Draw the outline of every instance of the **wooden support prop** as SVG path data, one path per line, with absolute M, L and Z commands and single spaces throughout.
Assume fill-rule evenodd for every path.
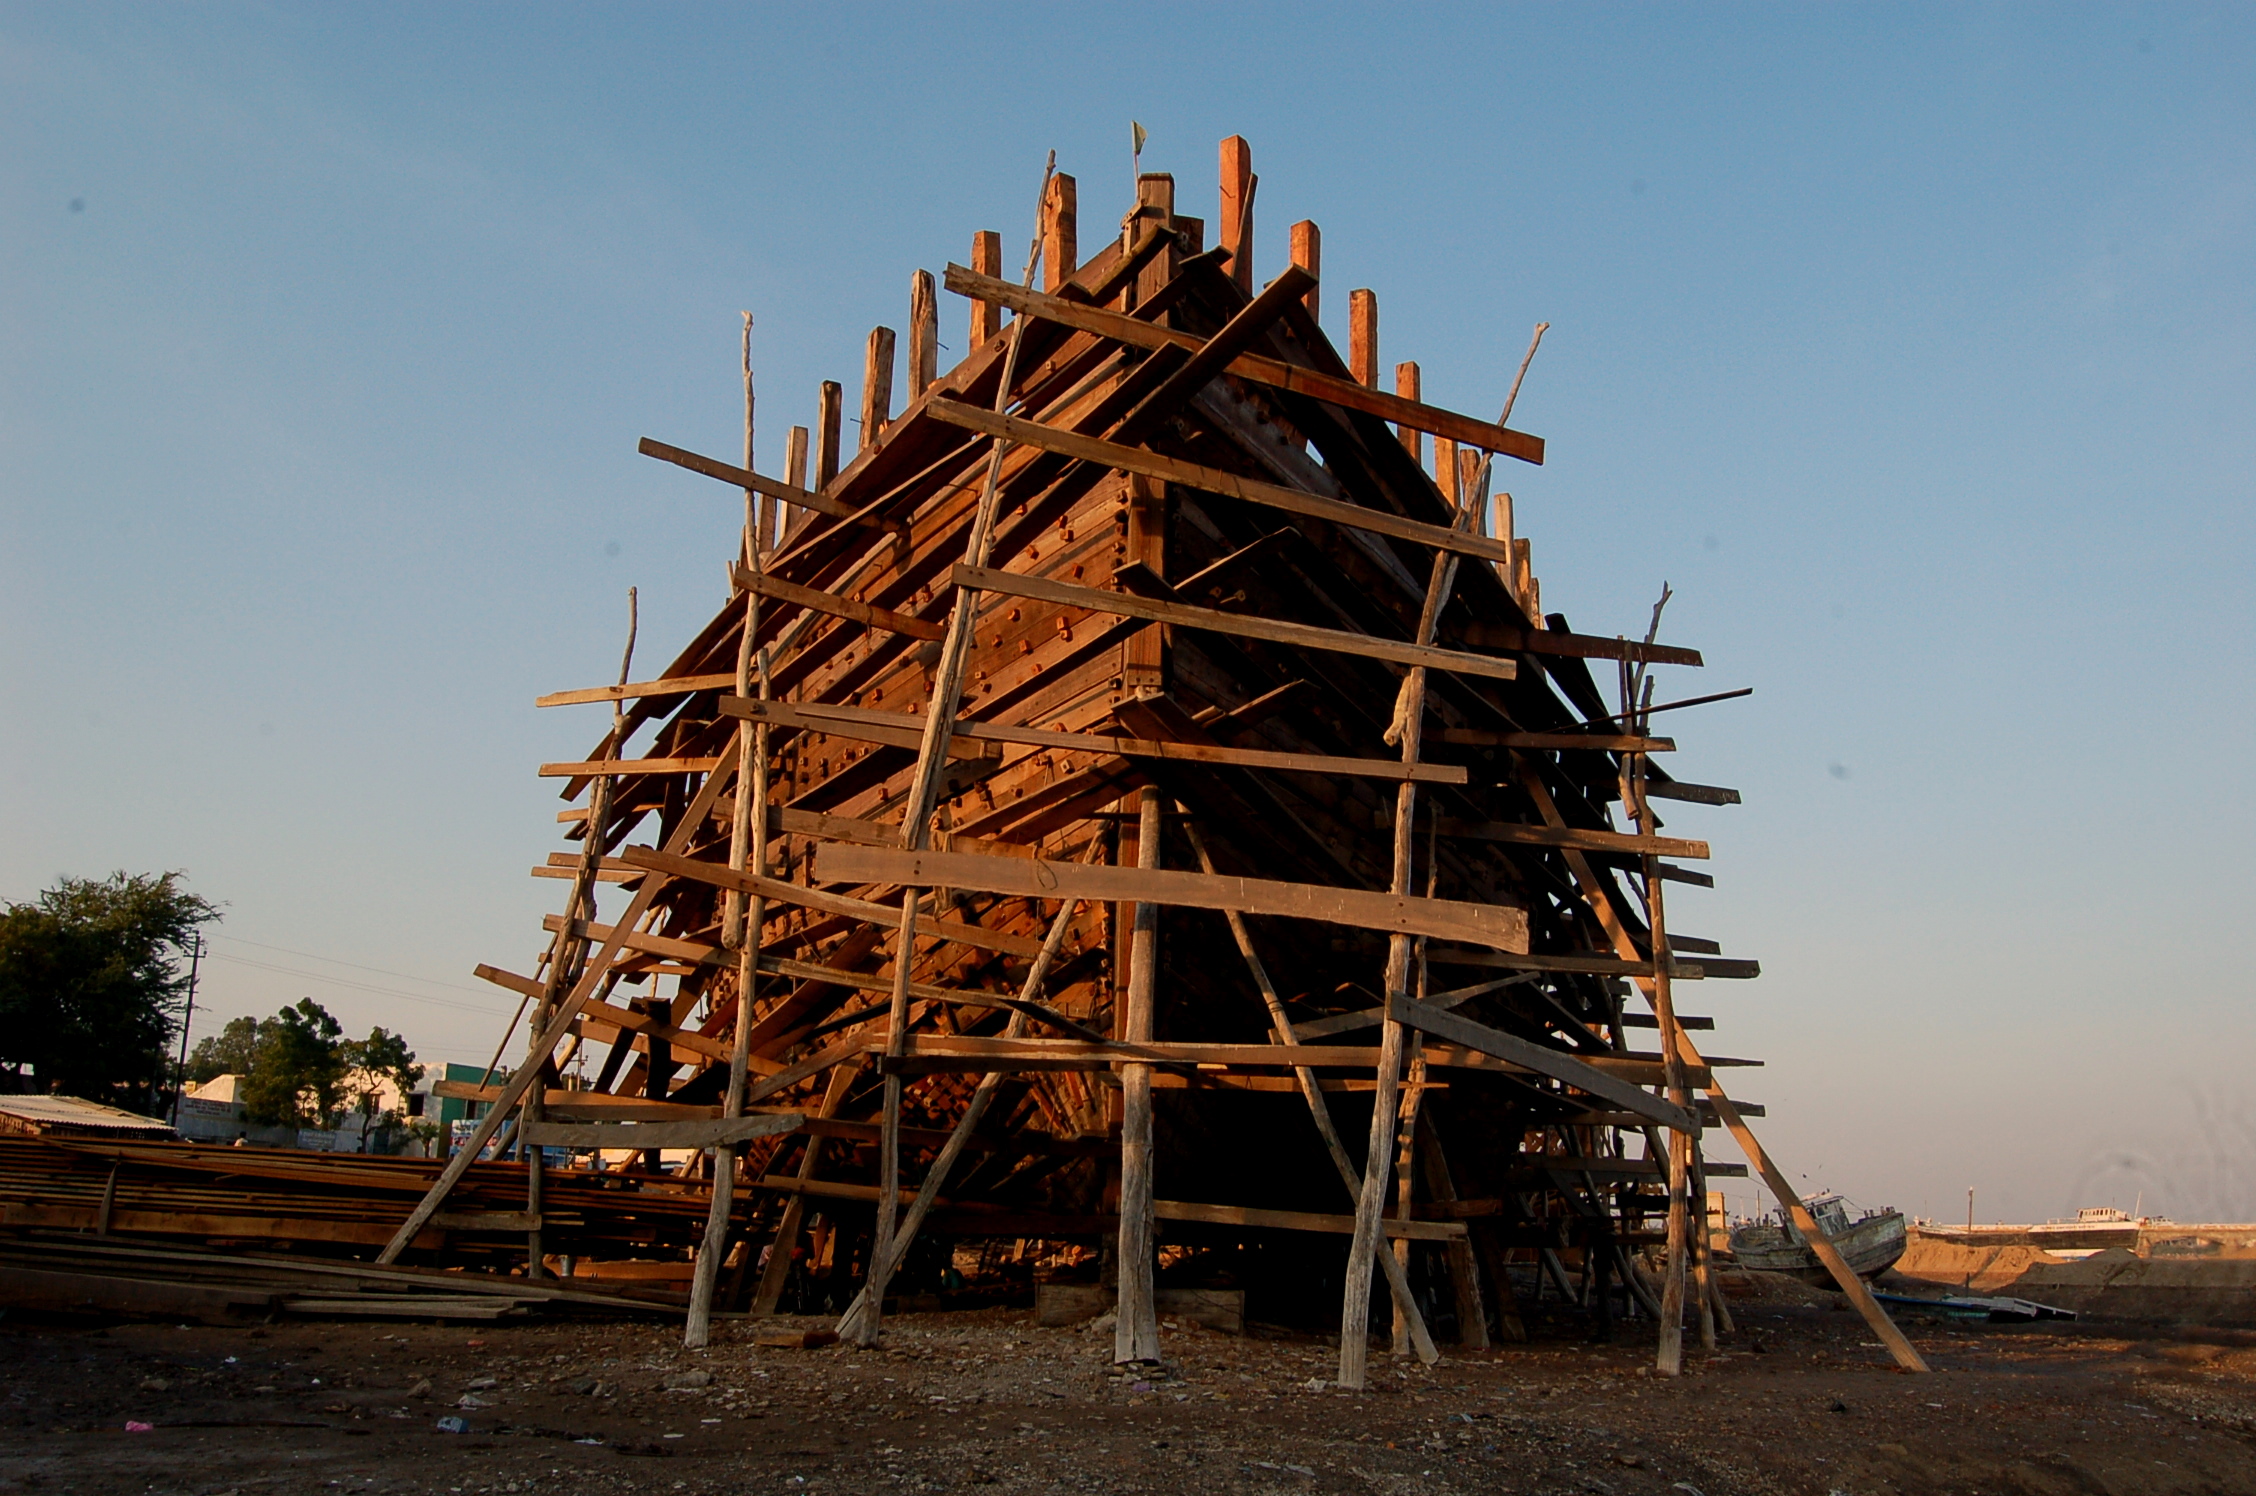
M 951 736 L 970 740 L 1112 755 L 1265 770 L 1453 784 L 1468 783 L 1467 770 L 1451 765 L 1404 765 L 1388 760 L 1338 757 L 1250 749 L 1093 733 L 1078 733 L 959 721 Z M 864 709 L 726 701 L 721 704 L 725 714 L 750 717 L 756 714 L 830 735 L 894 744 L 901 733 L 913 731 L 921 719 L 911 715 Z
M 813 588 L 804 587 L 739 565 L 730 566 L 730 578 L 737 588 L 807 609 L 920 640 L 938 640 L 944 636 L 945 628 L 908 615 Z
M 645 437 L 638 442 L 638 452 L 717 480 L 826 515 L 877 528 L 905 532 L 906 527 L 900 521 L 884 521 L 859 515 L 856 510 L 821 495 L 761 476 L 746 469 Z
M 804 1119 L 796 1114 L 764 1114 L 698 1121 L 595 1122 L 591 1123 L 528 1122 L 520 1126 L 518 1136 L 529 1145 L 598 1149 L 701 1149 L 735 1144 L 798 1130 Z
M 866 349 L 861 414 L 860 450 L 866 451 L 878 443 L 890 421 L 891 399 L 897 334 L 893 329 L 881 326 L 871 330 Z
M 1319 226 L 1311 220 L 1301 220 L 1290 227 L 1290 262 L 1308 273 L 1312 281 L 1319 280 L 1321 273 L 1321 235 Z M 1302 302 L 1312 320 L 1318 319 L 1320 307 L 1320 286 L 1311 283 Z
M 1156 1262 L 1153 1228 L 1153 1120 L 1150 1065 L 1132 1062 L 1121 1067 L 1122 1105 L 1120 1219 L 1117 1243 L 1118 1295 L 1114 1353 L 1114 1364 L 1157 1362 L 1161 1352 L 1154 1294 Z M 1158 905 L 1139 901 L 1131 921 L 1129 981 L 1121 1035 L 1131 1047 L 1152 1042 L 1158 963 Z M 1161 795 L 1156 785 L 1140 789 L 1137 869 L 1148 872 L 1159 869 L 1162 832 Z
M 1237 377 L 1457 440 L 1462 444 L 1539 465 L 1543 459 L 1543 439 L 1467 416 L 1407 400 L 1376 388 L 1376 298 L 1368 300 L 1371 365 L 1367 371 L 1355 364 L 1353 353 L 1358 297 L 1369 298 L 1371 292 L 1351 292 L 1351 367 L 1358 368 L 1358 383 L 1253 353 L 1238 353 L 1224 371 Z M 951 264 L 944 277 L 947 289 L 961 295 L 989 298 L 1043 320 L 1143 348 L 1175 347 L 1194 352 L 1204 344 L 1198 337 L 1111 310 L 1033 293 Z
M 1378 306 L 1375 291 L 1359 288 L 1349 292 L 1349 350 L 1348 361 L 1352 377 L 1360 385 L 1376 390 L 1379 378 L 1379 345 Z M 1431 428 L 1411 422 L 1419 431 Z
M 1175 871 L 1090 866 L 952 852 L 900 851 L 845 845 L 817 847 L 815 876 L 827 882 L 939 886 L 1038 898 L 1078 898 L 1101 902 L 1148 902 L 1335 923 L 1402 934 L 1466 941 L 1506 952 L 1524 951 L 1528 939 L 1526 914 L 1521 909 L 1324 886 Z
M 1001 332 L 1002 306 L 996 301 L 973 299 L 970 308 L 968 352 L 977 352 Z M 1000 278 L 1003 272 L 1001 235 L 993 231 L 980 231 L 974 235 L 971 251 L 971 268 L 974 273 L 987 278 Z
M 957 565 L 949 575 L 954 586 L 1056 603 L 1114 615 L 1212 631 L 1300 648 L 1316 649 L 1494 679 L 1514 679 L 1517 667 L 1509 660 L 1477 656 L 1435 647 L 1194 606 L 1127 593 L 1113 592 L 992 568 Z
M 911 274 L 908 382 L 905 395 L 910 404 L 921 398 L 938 377 L 937 283 L 930 271 L 920 269 Z
M 1390 1005 L 1390 1013 L 1399 1022 L 1555 1079 L 1671 1128 L 1696 1128 L 1697 1122 L 1684 1107 L 1661 1100 L 1568 1053 L 1496 1030 L 1455 1012 L 1415 1001 L 1399 1000 Z
M 1116 470 L 1266 507 L 1492 560 L 1508 560 L 1505 548 L 1484 537 L 1325 497 L 1090 436 L 936 397 L 925 412 L 933 419 Z

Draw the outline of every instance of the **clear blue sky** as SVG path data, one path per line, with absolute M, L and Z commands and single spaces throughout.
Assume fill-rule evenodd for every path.
M 1791 1170 L 1875 1204 L 2014 1220 L 2103 1201 L 2196 1215 L 2256 1216 L 2248 776 L 2230 768 L 2250 730 L 2251 411 L 2256 409 L 2256 12 L 2243 7 L 816 7 L 3 6 L 0 31 L 0 897 L 24 898 L 57 875 L 179 867 L 228 908 L 204 993 L 213 1020 L 315 994 L 351 1023 L 403 1027 L 427 1058 L 484 1059 L 510 1006 L 467 975 L 478 959 L 526 969 L 559 886 L 524 876 L 558 841 L 538 760 L 580 756 L 599 721 L 530 703 L 615 670 L 626 586 L 642 588 L 646 662 L 659 662 L 719 601 L 735 521 L 729 492 L 633 455 L 645 433 L 725 455 L 737 444 L 737 311 L 755 311 L 765 467 L 826 376 L 856 387 L 867 328 L 903 324 L 910 271 L 964 258 L 974 230 L 1001 229 L 1016 264 L 1047 149 L 1079 180 L 1085 244 L 1127 207 L 1131 117 L 1191 211 L 1212 212 L 1217 140 L 1244 133 L 1261 177 L 1257 271 L 1274 274 L 1294 219 L 1324 226 L 1327 322 L 1356 285 L 1379 292 L 1384 355 L 1422 361 L 1430 399 L 1491 413 L 1536 319 L 1553 323 L 1514 421 L 1549 438 L 1550 465 L 1509 474 L 1549 605 L 1593 633 L 1636 630 L 1664 578 L 1677 588 L 1667 635 L 1707 652 L 1661 690 L 1758 689 L 1678 723 L 1680 776 L 1741 787 L 1743 807 L 1680 809 L 1675 827 L 1715 841 L 1718 889 L 1675 899 L 1677 922 L 1765 962 L 1761 981 L 1689 987 L 1685 1009 L 1717 1015 L 1716 1050 L 1770 1061 L 1739 1079 Z

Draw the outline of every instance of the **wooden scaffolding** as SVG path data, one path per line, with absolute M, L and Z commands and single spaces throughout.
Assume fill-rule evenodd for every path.
M 779 478 L 754 472 L 748 318 L 745 452 L 731 463 L 645 439 L 641 451 L 742 492 L 746 518 L 728 603 L 656 678 L 545 696 L 542 705 L 609 704 L 612 724 L 588 759 L 541 767 L 562 780 L 569 848 L 535 871 L 571 884 L 535 975 L 480 968 L 529 1007 L 530 1047 L 450 1166 L 382 1254 L 396 1259 L 499 1130 L 528 1150 L 528 1271 L 543 1271 L 541 1149 L 706 1148 L 710 1201 L 688 1331 L 701 1344 L 717 1297 L 772 1311 L 813 1212 L 857 1267 L 841 1333 L 874 1339 L 890 1283 L 920 1236 L 1100 1243 L 1118 1284 L 1117 1359 L 1157 1359 L 1156 1240 L 1296 1242 L 1340 1295 L 1340 1384 L 1363 1386 L 1375 1272 L 1394 1308 L 1396 1346 L 1433 1359 L 1432 1315 L 1472 1346 L 1517 1333 L 1515 1271 L 1604 1317 L 1619 1282 L 1660 1326 L 1660 1366 L 1675 1371 L 1687 1312 L 1710 1343 L 1723 1310 L 1688 1202 L 1730 1166 L 1704 1158 L 1702 1129 L 1723 1125 L 1814 1241 L 1824 1241 L 1731 1102 L 1672 999 L 1677 982 L 1755 975 L 1756 965 L 1666 928 L 1664 891 L 1708 845 L 1663 833 L 1654 802 L 1737 800 L 1662 770 L 1648 668 L 1701 663 L 1691 649 L 1577 632 L 1547 613 L 1493 461 L 1541 462 L 1540 439 L 1422 401 L 1418 365 L 1399 363 L 1384 391 L 1373 293 L 1350 292 L 1347 357 L 1320 330 L 1317 225 L 1294 224 L 1282 273 L 1256 287 L 1250 149 L 1225 140 L 1217 233 L 1177 210 L 1172 177 L 1144 174 L 1118 233 L 1081 257 L 1073 177 L 1047 172 L 1025 273 L 1005 277 L 1001 235 L 982 232 L 942 283 L 970 303 L 968 356 L 939 371 L 935 278 L 912 277 L 904 411 L 891 411 L 896 333 L 869 335 L 857 452 L 844 453 L 841 387 L 823 384 L 815 430 L 793 429 Z M 1919 1359 L 1844 1267 L 1841 1283 L 1904 1365 Z M 594 895 L 608 883 L 628 900 L 605 920 Z

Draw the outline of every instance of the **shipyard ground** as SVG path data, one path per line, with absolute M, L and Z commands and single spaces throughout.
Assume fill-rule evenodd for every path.
M 710 1352 L 684 1353 L 675 1330 L 614 1324 L 459 1327 L 291 1322 L 247 1329 L 0 1324 L 0 1491 L 49 1493 L 541 1496 L 552 1493 L 1045 1492 L 1551 1492 L 1606 1496 L 1925 1492 L 2152 1493 L 2256 1491 L 2256 1335 L 2079 1324 L 2025 1329 L 1910 1326 L 1935 1375 L 1895 1373 L 1852 1314 L 1820 1304 L 1744 1304 L 1739 1333 L 1715 1359 L 1693 1355 L 1682 1379 L 1655 1378 L 1643 1326 L 1603 1347 L 1555 1337 L 1424 1368 L 1376 1353 L 1373 1390 L 1357 1396 L 1328 1387 L 1334 1353 L 1318 1340 L 1169 1329 L 1163 1369 L 1116 1374 L 1106 1331 L 1035 1328 L 1027 1312 L 996 1310 L 896 1318 L 881 1349 L 761 1350 L 744 1322 L 726 1324 Z

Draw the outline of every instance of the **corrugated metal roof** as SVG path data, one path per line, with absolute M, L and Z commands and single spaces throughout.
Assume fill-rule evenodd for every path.
M 60 1095 L 0 1095 L 0 1114 L 42 1126 L 81 1128 L 106 1131 L 173 1131 L 165 1122 L 80 1098 Z

